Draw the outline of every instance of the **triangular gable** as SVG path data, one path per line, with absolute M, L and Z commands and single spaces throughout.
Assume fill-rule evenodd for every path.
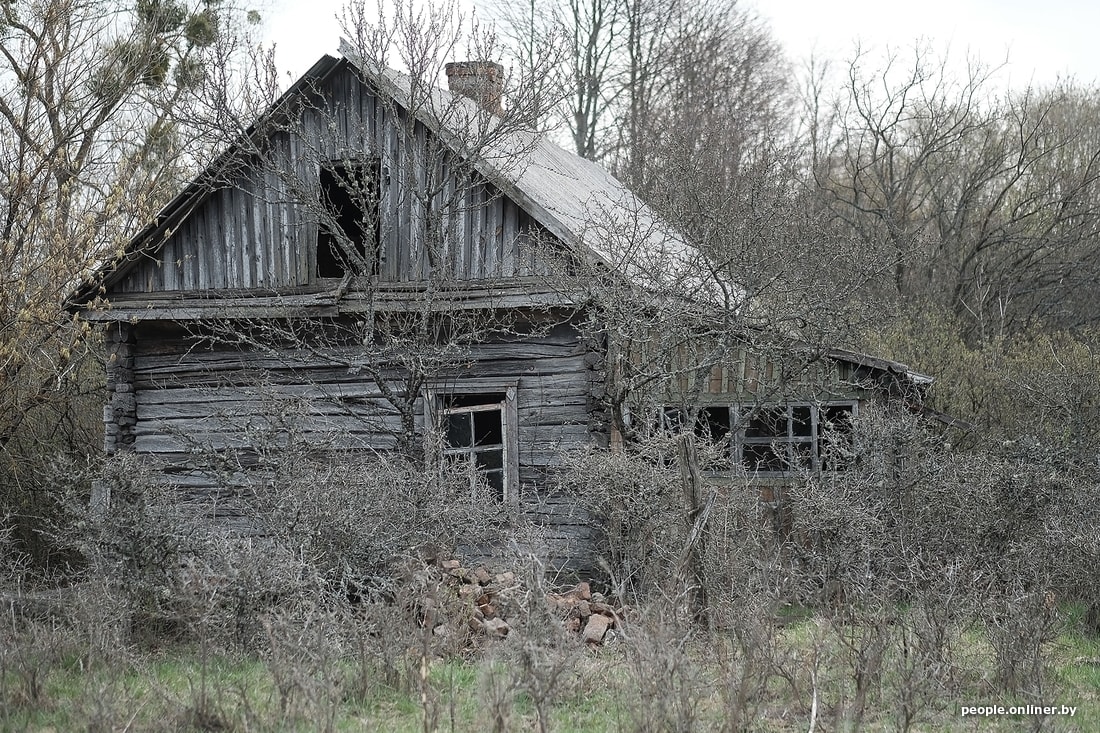
M 472 161 L 475 168 L 533 215 L 539 224 L 571 247 L 578 256 L 594 262 L 651 291 L 686 293 L 698 298 L 715 297 L 719 290 L 729 293 L 731 283 L 722 289 L 700 279 L 697 274 L 709 272 L 702 253 L 602 166 L 566 150 L 539 132 L 510 129 L 508 134 L 495 139 Z M 475 102 L 460 97 L 456 99 L 450 92 L 434 87 L 429 103 L 420 107 L 420 120 L 458 148 L 464 136 L 483 133 L 480 128 L 494 123 L 495 118 L 486 115 Z M 390 69 L 371 69 L 345 40 L 341 42 L 340 52 L 368 78 L 405 107 L 411 95 L 409 76 Z M 446 121 L 431 119 L 433 109 L 448 110 Z M 741 288 L 731 289 L 743 295 Z
M 380 213 L 387 225 L 376 275 L 383 281 L 405 282 L 425 279 L 428 266 L 413 196 L 401 187 L 407 178 L 397 172 L 405 154 L 392 130 L 403 110 L 376 95 L 345 62 L 325 58 L 274 107 L 275 111 L 291 104 L 291 94 L 309 94 L 315 89 L 340 102 L 339 115 L 308 111 L 303 116 L 304 129 L 293 134 L 276 124 L 256 125 L 251 132 L 254 139 L 269 131 L 271 159 L 249 156 L 247 140 L 233 147 L 183 192 L 132 241 L 125 256 L 102 271 L 106 291 L 113 297 L 164 292 L 268 289 L 281 291 L 318 286 L 314 260 L 318 228 L 315 206 L 317 167 L 327 158 L 377 154 L 386 178 Z M 527 241 L 543 228 L 523 207 L 489 181 L 475 178 L 455 190 L 459 204 L 455 222 L 459 242 L 448 243 L 447 264 L 456 278 L 473 280 L 550 273 L 543 247 L 538 257 Z M 85 287 L 78 302 L 92 296 L 91 287 Z M 421 130 L 412 136 L 418 140 L 427 131 Z
M 134 237 L 123 256 L 100 269 L 97 277 L 69 300 L 75 304 L 89 301 L 102 288 L 113 296 L 170 291 L 260 289 L 278 291 L 315 285 L 310 257 L 317 226 L 294 203 L 304 195 L 271 171 L 241 163 L 246 146 L 298 97 L 322 86 L 340 84 L 349 93 L 357 86 L 356 73 L 338 74 L 353 63 L 369 84 L 404 108 L 410 95 L 408 77 L 391 70 L 370 74 L 345 45 L 341 49 L 347 60 L 324 57 L 297 82 L 247 134 L 243 142 L 231 147 L 163 209 L 156 219 Z M 468 278 L 546 273 L 515 241 L 520 231 L 548 231 L 582 258 L 597 262 L 646 286 L 693 268 L 700 255 L 601 166 L 568 152 L 534 132 L 513 132 L 485 150 L 473 164 L 486 180 L 471 189 L 470 211 L 486 205 L 473 238 L 489 236 L 500 241 L 465 243 L 465 252 L 454 252 L 456 275 Z M 423 253 L 404 251 L 400 245 L 409 242 L 411 213 L 394 210 L 390 251 L 384 253 L 383 280 L 414 281 L 424 274 Z M 416 115 L 422 124 L 461 150 L 461 115 L 447 119 L 447 130 L 424 109 Z M 372 90 L 363 87 L 350 106 L 380 118 L 358 120 L 361 129 L 371 129 L 376 136 L 386 123 L 377 110 L 394 107 L 385 102 L 372 111 L 363 108 Z M 434 89 L 441 108 L 457 109 L 471 120 L 485 117 L 474 102 Z M 287 162 L 294 159 L 293 141 L 288 139 Z M 372 143 L 383 149 L 389 144 L 377 136 Z

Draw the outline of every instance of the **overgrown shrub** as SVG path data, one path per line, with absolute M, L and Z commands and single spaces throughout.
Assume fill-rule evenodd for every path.
M 643 596 L 669 588 L 683 534 L 682 522 L 672 520 L 680 509 L 679 495 L 673 490 L 677 480 L 676 469 L 661 458 L 661 451 L 669 448 L 667 441 L 636 446 L 628 451 L 616 452 L 586 451 L 567 456 L 571 462 L 561 479 L 565 488 L 579 499 L 603 530 L 603 543 L 598 549 L 620 593 Z
M 234 482 L 221 492 L 189 492 L 139 456 L 123 454 L 111 459 L 90 500 L 83 489 L 67 492 L 67 518 L 55 530 L 86 559 L 86 579 L 94 579 L 103 591 L 119 599 L 135 629 L 157 639 L 200 639 L 218 646 L 253 647 L 267 642 L 262 618 L 275 609 L 300 607 L 303 600 L 345 604 L 397 599 L 397 587 L 406 584 L 402 562 L 411 555 L 423 559 L 449 556 L 461 547 L 488 553 L 514 540 L 523 524 L 489 496 L 488 487 L 471 488 L 468 474 L 455 469 L 429 472 L 398 456 L 324 451 L 293 444 L 272 452 L 247 472 L 220 472 L 218 478 Z M 216 466 L 215 455 L 198 455 Z
M 332 591 L 354 597 L 387 594 L 399 562 L 413 553 L 431 557 L 450 555 L 460 548 L 486 554 L 508 547 L 508 540 L 519 533 L 524 523 L 509 513 L 507 506 L 492 498 L 488 485 L 471 486 L 468 473 L 455 466 L 426 471 L 420 464 L 397 454 L 361 453 L 312 454 L 306 449 L 277 455 L 269 478 L 262 475 L 249 486 L 260 534 L 306 562 Z
M 706 479 L 705 523 L 692 525 L 676 456 L 661 442 L 628 446 L 621 454 L 584 453 L 564 480 L 609 522 L 605 558 L 612 577 L 627 577 L 649 605 L 659 603 L 682 621 L 693 577 L 677 571 L 693 533 L 701 526 L 706 608 L 711 633 L 721 638 L 722 704 L 731 720 L 747 720 L 779 679 L 800 697 L 810 695 L 842 725 L 858 729 L 870 710 L 891 710 L 898 728 L 911 729 L 974 681 L 973 660 L 986 653 L 992 667 L 981 676 L 1007 693 L 1032 699 L 1049 686 L 1051 643 L 1066 626 L 1061 610 L 1067 601 L 1092 597 L 1100 561 L 1098 484 L 1094 469 L 1063 464 L 1057 468 L 1042 455 L 1019 453 L 1016 443 L 956 450 L 937 425 L 901 407 L 865 407 L 856 420 L 848 470 L 794 476 L 783 489 L 769 488 L 770 503 L 763 502 L 759 487 L 733 476 Z M 787 622 L 807 615 L 818 619 L 815 646 L 821 667 L 818 682 L 807 659 L 788 656 L 778 641 Z

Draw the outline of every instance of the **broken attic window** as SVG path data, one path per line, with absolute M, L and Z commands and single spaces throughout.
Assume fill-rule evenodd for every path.
M 358 275 L 373 274 L 378 256 L 380 235 L 378 198 L 380 187 L 380 164 L 378 160 L 333 162 L 322 166 L 320 170 L 320 203 L 323 210 L 318 230 L 317 257 L 317 277 L 322 278 L 339 278 L 350 272 Z

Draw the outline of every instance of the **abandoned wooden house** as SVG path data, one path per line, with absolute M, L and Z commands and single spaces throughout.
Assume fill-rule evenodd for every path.
M 471 480 L 488 482 L 499 501 L 536 514 L 557 544 L 547 559 L 552 566 L 574 562 L 579 546 L 597 536 L 571 497 L 555 492 L 555 471 L 569 450 L 614 446 L 622 437 L 609 386 L 616 375 L 606 364 L 616 336 L 585 327 L 590 296 L 584 280 L 596 271 L 644 290 L 669 272 L 689 269 L 692 250 L 605 170 L 516 125 L 500 110 L 499 66 L 479 63 L 449 65 L 451 92 L 419 85 L 404 75 L 369 68 L 345 48 L 343 59 L 324 57 L 236 144 L 215 161 L 70 299 L 70 308 L 104 325 L 108 347 L 105 450 L 139 454 L 191 495 L 218 495 L 222 513 L 231 505 L 223 475 L 204 467 L 201 456 L 232 452 L 241 467 L 272 431 L 298 431 L 300 436 L 335 450 L 411 449 L 429 433 L 438 436 L 437 454 L 470 467 Z M 760 409 L 762 386 L 780 374 L 742 348 L 695 383 L 699 420 L 729 451 L 728 469 L 774 478 L 792 470 L 828 470 L 825 426 L 841 427 L 863 402 L 888 393 L 913 400 L 930 380 L 896 363 L 835 350 L 815 360 L 822 386 L 777 392 L 784 397 Z M 614 228 L 630 230 L 630 247 L 613 246 Z

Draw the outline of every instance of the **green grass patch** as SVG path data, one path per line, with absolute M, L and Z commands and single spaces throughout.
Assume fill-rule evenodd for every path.
M 190 646 L 92 663 L 75 656 L 28 648 L 5 657 L 9 663 L 0 679 L 0 730 L 253 731 L 375 730 L 423 732 L 426 727 L 442 731 L 538 730 L 540 706 L 548 730 L 570 733 L 635 730 L 641 727 L 706 731 L 723 728 L 737 711 L 751 731 L 808 730 L 815 695 L 820 729 L 900 729 L 907 678 L 917 647 L 902 644 L 901 625 L 883 627 L 885 646 L 859 693 L 856 670 L 861 655 L 875 648 L 865 629 L 822 618 L 806 618 L 777 624 L 767 652 L 753 669 L 732 637 L 677 641 L 675 630 L 657 628 L 625 633 L 618 642 L 595 653 L 578 647 L 523 648 L 511 639 L 470 658 L 434 659 L 422 667 L 418 658 L 388 660 L 341 657 L 330 663 L 278 669 L 269 657 L 208 655 Z M 1065 705 L 1077 708 L 1073 718 L 1053 716 L 1043 724 L 1054 730 L 1100 730 L 1100 640 L 1069 623 L 1059 637 L 1044 648 L 1047 671 L 1040 691 L 1010 696 L 996 688 L 995 655 L 981 628 L 959 629 L 945 648 L 950 664 L 934 678 L 922 678 L 911 730 L 1008 731 L 1036 724 L 1029 716 L 960 717 L 961 705 Z M 374 673 L 383 668 L 404 670 L 388 684 Z M 739 685 L 751 693 L 735 711 Z M 858 694 L 864 695 L 862 717 L 858 717 Z

